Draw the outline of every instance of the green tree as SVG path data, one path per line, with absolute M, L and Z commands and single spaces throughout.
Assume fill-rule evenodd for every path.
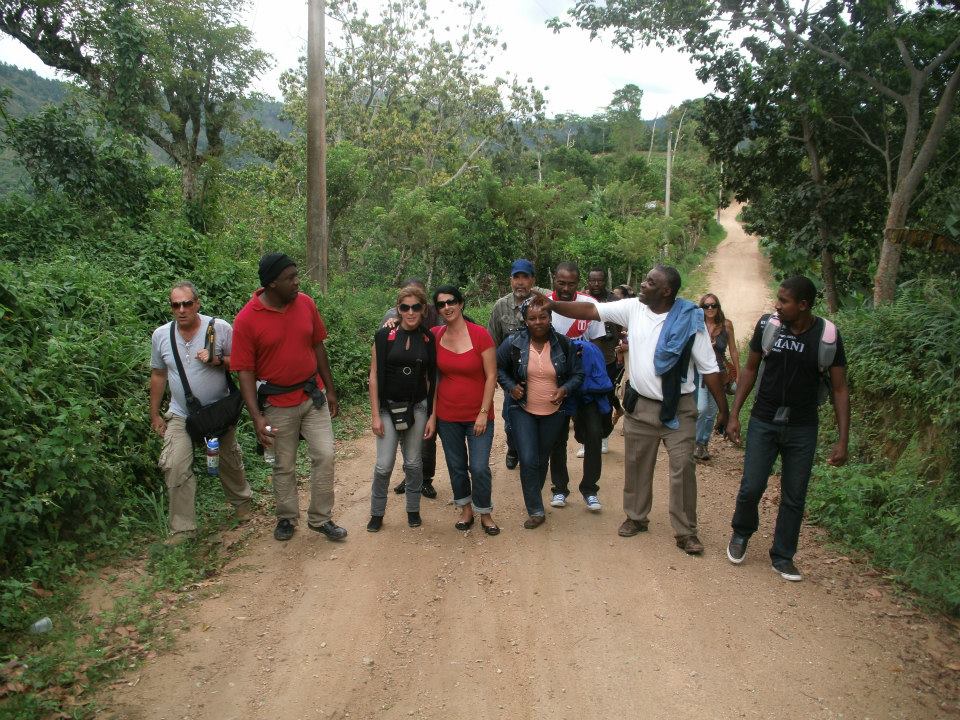
M 164 0 L 91 0 L 87 2 L 50 2 L 46 0 L 0 0 L 0 29 L 32 50 L 44 63 L 76 77 L 102 104 L 107 118 L 156 144 L 182 172 L 183 198 L 192 205 L 202 197 L 200 168 L 211 159 L 224 153 L 224 132 L 236 122 L 249 84 L 267 65 L 269 56 L 252 46 L 252 32 L 239 21 L 248 0 L 185 0 L 177 3 Z
M 636 84 L 628 84 L 615 91 L 607 110 L 611 128 L 610 133 L 611 141 L 615 149 L 622 154 L 637 152 L 642 146 L 647 133 L 645 125 L 641 118 L 641 104 L 643 92 Z
M 48 106 L 36 114 L 19 119 L 10 117 L 1 105 L 0 114 L 5 125 L 0 145 L 12 149 L 30 176 L 36 196 L 51 192 L 62 193 L 82 208 L 93 211 L 109 208 L 119 215 L 138 220 L 147 207 L 150 193 L 157 183 L 140 140 L 120 131 L 100 114 L 83 106 L 77 97 L 63 104 Z
M 579 0 L 569 12 L 575 23 L 594 34 L 612 28 L 616 43 L 628 50 L 637 42 L 679 47 L 691 53 L 700 66 L 700 77 L 722 76 L 727 64 L 738 61 L 739 45 L 748 48 L 782 45 L 800 46 L 841 70 L 845 82 L 857 84 L 863 96 L 880 114 L 875 124 L 878 134 L 852 124 L 850 131 L 875 152 L 889 178 L 887 208 L 874 283 L 875 303 L 892 301 L 902 251 L 894 236 L 906 223 L 914 199 L 944 137 L 960 87 L 960 15 L 952 3 L 934 1 L 909 10 L 894 0 L 869 4 L 848 0 L 814 7 L 759 0 L 733 6 L 716 0 L 682 0 L 671 5 L 671 12 L 663 13 L 661 4 L 646 0 Z M 565 25 L 558 18 L 550 22 L 556 29 Z

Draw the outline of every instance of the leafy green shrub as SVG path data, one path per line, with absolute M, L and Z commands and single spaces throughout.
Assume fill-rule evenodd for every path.
M 895 303 L 874 309 L 845 312 L 838 319 L 845 342 L 852 395 L 852 463 L 841 469 L 818 467 L 807 504 L 812 518 L 852 546 L 870 551 L 878 563 L 892 569 L 904 583 L 929 597 L 936 606 L 960 615 L 960 386 L 957 375 L 960 358 L 960 282 L 940 280 L 906 285 Z

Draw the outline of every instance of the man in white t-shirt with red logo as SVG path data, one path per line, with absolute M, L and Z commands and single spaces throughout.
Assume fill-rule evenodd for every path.
M 599 483 L 602 467 L 602 418 L 595 403 L 579 404 L 574 419 L 575 436 L 583 442 L 583 473 L 579 489 L 589 510 L 599 512 L 602 507 L 598 499 Z M 569 432 L 569 421 L 562 431 L 550 457 L 550 465 L 552 488 L 551 507 L 564 507 L 569 493 L 569 476 L 567 468 L 567 443 Z M 554 290 L 549 296 L 550 300 L 583 302 L 599 304 L 591 295 L 579 292 L 580 276 L 578 265 L 572 262 L 561 262 L 556 268 L 554 275 Z M 572 340 L 582 339 L 592 341 L 606 336 L 605 325 L 599 321 L 573 319 L 553 312 L 552 325 L 556 332 Z

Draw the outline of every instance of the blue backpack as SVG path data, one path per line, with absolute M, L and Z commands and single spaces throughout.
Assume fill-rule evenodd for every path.
M 610 407 L 608 395 L 613 389 L 613 385 L 607 373 L 603 353 L 593 342 L 577 339 L 572 341 L 581 360 L 584 373 L 584 380 L 578 391 L 578 404 L 586 404 L 597 401 L 600 414 L 606 414 L 610 412 Z

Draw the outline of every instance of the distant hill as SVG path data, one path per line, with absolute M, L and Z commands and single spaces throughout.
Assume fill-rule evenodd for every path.
M 44 106 L 61 103 L 71 90 L 71 85 L 65 82 L 43 78 L 32 71 L 0 62 L 0 90 L 10 91 L 10 97 L 5 104 L 6 113 L 13 118 L 22 118 L 40 111 Z M 251 110 L 245 114 L 245 119 L 256 119 L 266 128 L 286 137 L 291 133 L 293 126 L 289 121 L 281 118 L 282 104 L 276 101 L 259 99 L 254 101 Z M 29 179 L 10 152 L 4 150 L 0 155 L 0 195 L 28 185 Z M 151 155 L 160 163 L 167 162 L 166 155 L 150 143 Z M 234 157 L 229 164 L 238 166 L 256 161 L 250 157 Z M 228 134 L 226 140 L 228 148 L 237 145 L 238 138 Z M 0 125 L 0 134 L 4 131 Z
M 69 91 L 70 86 L 60 81 L 43 78 L 32 71 L 21 69 L 15 66 L 0 62 L 0 89 L 10 91 L 10 97 L 5 104 L 5 109 L 9 116 L 17 119 L 34 114 L 46 106 L 61 103 Z M 29 183 L 26 173 L 19 165 L 10 151 L 5 149 L 0 154 L 0 194 L 5 194 L 16 188 L 22 187 Z M 0 134 L 4 130 L 0 126 Z

